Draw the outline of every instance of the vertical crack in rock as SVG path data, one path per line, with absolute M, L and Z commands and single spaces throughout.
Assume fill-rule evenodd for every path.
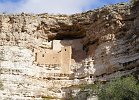
M 38 14 L 36 15 L 23 13 L 18 15 L 0 15 L 0 65 L 1 75 L 0 77 L 3 84 L 3 90 L 0 90 L 0 100 L 8 99 L 12 100 L 14 99 L 33 100 L 34 98 L 40 100 L 45 97 L 54 98 L 58 99 L 66 97 L 70 91 L 69 87 L 75 86 L 83 84 L 91 84 L 98 80 L 108 80 L 113 78 L 118 77 L 132 73 L 137 73 L 139 64 L 139 23 L 139 11 L 138 13 L 139 6 L 138 1 L 132 8 L 130 5 L 124 3 L 112 5 L 82 13 L 68 16 L 69 15 L 60 15 Z

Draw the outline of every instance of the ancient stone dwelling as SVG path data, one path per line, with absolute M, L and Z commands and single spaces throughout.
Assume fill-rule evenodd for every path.
M 105 81 L 113 79 L 113 78 L 131 74 L 131 73 L 138 74 L 139 68 L 139 25 L 139 3 L 138 0 L 134 6 L 126 3 L 122 3 L 113 5 L 106 6 L 101 8 L 78 14 L 68 15 L 50 15 L 46 13 L 33 15 L 34 14 L 10 14 L 12 15 L 4 14 L 0 15 L 0 79 L 3 85 L 2 90 L 0 90 L 0 100 L 43 100 L 43 98 L 68 99 L 69 94 L 74 95 L 78 93 L 78 90 L 76 91 L 75 87 L 84 84 L 94 84 L 95 81 Z
M 83 50 L 83 45 L 81 44 L 81 40 L 79 39 L 75 39 L 77 40 L 54 40 L 50 42 L 46 42 L 43 44 L 47 46 L 45 47 L 49 47 L 45 49 L 38 49 L 38 48 L 33 51 L 35 55 L 35 61 L 34 61 L 37 65 L 42 66 L 46 66 L 50 68 L 54 68 L 56 70 L 55 73 L 64 74 L 69 74 L 73 73 L 71 69 L 71 65 L 77 64 L 76 63 L 77 61 L 81 61 L 84 57 L 85 59 L 85 52 Z M 53 73 L 52 71 L 51 73 Z

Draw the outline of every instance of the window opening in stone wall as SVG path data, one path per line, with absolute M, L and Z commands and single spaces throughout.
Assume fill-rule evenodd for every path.
M 44 54 L 42 54 L 42 57 L 44 57 Z
M 35 53 L 35 63 L 37 60 L 37 53 Z
M 34 49 L 32 49 L 32 52 L 34 52 Z
M 66 52 L 66 49 L 65 50 Z

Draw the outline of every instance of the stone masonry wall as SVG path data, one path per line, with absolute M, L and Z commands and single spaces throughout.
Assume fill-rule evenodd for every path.
M 101 8 L 78 14 L 69 15 L 58 15 L 40 14 L 36 15 L 23 13 L 18 15 L 5 15 L 7 14 L 0 15 L 0 68 L 1 72 L 0 79 L 3 84 L 3 90 L 0 90 L 0 99 L 3 100 L 42 100 L 42 97 L 51 97 L 59 99 L 65 97 L 69 91 L 64 90 L 64 88 L 76 85 L 84 84 L 88 84 L 92 83 L 97 80 L 107 80 L 116 77 L 138 72 L 139 60 L 139 24 L 138 26 L 139 18 L 139 3 L 137 2 L 134 6 L 124 3 L 106 6 Z M 71 56 L 73 64 L 66 69 L 63 64 L 62 69 L 61 69 L 48 64 L 48 65 L 39 64 L 35 63 L 35 54 L 32 52 L 35 50 L 39 50 L 52 49 L 52 40 L 66 40 L 73 41 L 71 45 L 71 49 L 74 53 Z M 71 74 L 64 74 L 60 73 L 60 70 L 69 71 L 69 69 L 73 70 Z M 72 63 L 65 61 L 69 59 L 65 50 L 64 54 L 68 58 L 61 60 L 66 63 Z M 78 43 L 83 45 L 75 45 L 79 38 L 80 42 Z M 80 57 L 81 59 L 75 59 Z

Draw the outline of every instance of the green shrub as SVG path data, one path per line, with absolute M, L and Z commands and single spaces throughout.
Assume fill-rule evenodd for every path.
M 3 88 L 3 85 L 1 81 L 0 82 L 0 90 L 4 89 Z
M 0 79 L 0 90 L 3 90 L 3 85 Z M 0 76 L 1 74 L 2 68 L 1 70 L 0 68 Z
M 81 89 L 79 93 L 77 94 L 75 98 L 80 98 L 82 95 L 84 99 L 85 100 L 89 97 L 94 95 L 95 96 L 97 95 L 99 100 L 139 100 L 139 85 L 138 80 L 136 80 L 133 76 L 129 76 L 127 77 L 119 78 L 111 81 L 104 84 L 104 83 L 99 82 L 95 84 L 85 85 L 83 85 L 79 88 Z
M 139 0 L 129 0 L 131 1 L 129 2 L 133 5 L 138 1 L 139 1 Z
M 100 90 L 99 95 L 98 93 L 99 100 L 139 100 L 139 85 L 137 80 L 132 76 L 125 78 L 120 78 L 110 82 L 103 86 Z
M 52 100 L 55 99 L 53 100 L 57 99 L 56 100 L 60 98 L 58 98 L 50 96 L 42 96 L 41 98 L 44 100 Z
M 81 89 L 80 90 L 79 92 L 78 92 L 76 96 L 69 100 L 87 100 L 87 98 L 88 98 L 95 95 L 96 96 L 99 92 L 99 90 L 102 84 L 99 82 L 95 83 L 97 84 L 87 84 L 76 86 Z

